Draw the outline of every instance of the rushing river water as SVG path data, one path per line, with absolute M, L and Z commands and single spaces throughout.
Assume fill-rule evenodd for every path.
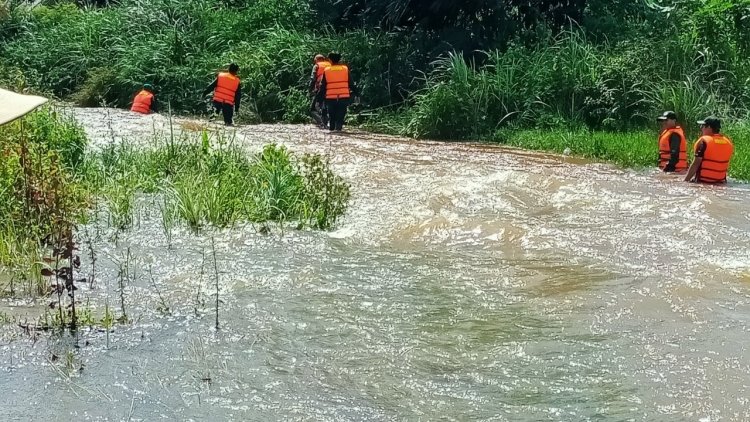
M 435 421 L 750 421 L 750 190 L 741 184 L 712 188 L 691 185 L 648 171 L 633 171 L 556 156 L 494 146 L 413 141 L 359 133 L 332 136 L 307 126 L 265 125 L 237 128 L 235 141 L 253 151 L 270 142 L 284 143 L 297 152 L 329 153 L 337 171 L 352 184 L 352 207 L 335 232 L 291 231 L 261 235 L 250 225 L 215 234 L 220 296 L 220 330 L 214 330 L 213 262 L 210 233 L 198 237 L 182 230 L 168 251 L 157 208 L 142 200 L 136 227 L 112 242 L 105 234 L 97 244 L 99 280 L 93 289 L 82 289 L 100 315 L 107 300 L 119 317 L 116 262 L 126 261 L 128 247 L 138 274 L 124 291 L 131 324 L 116 327 L 109 340 L 100 330 L 83 331 L 77 340 L 46 335 L 29 336 L 13 325 L 0 333 L 0 421 Z M 164 118 L 134 116 L 121 110 L 74 110 L 95 142 L 148 142 L 153 130 L 166 130 Z M 33 312 L 34 305 L 15 306 L 9 313 Z M 64 368 L 68 349 L 73 353 L 74 371 Z M 154 283 L 172 315 L 157 312 L 161 304 Z

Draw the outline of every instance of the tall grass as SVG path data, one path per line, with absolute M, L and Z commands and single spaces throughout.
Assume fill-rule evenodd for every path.
M 43 258 L 46 253 L 45 246 L 68 232 L 85 213 L 89 201 L 85 190 L 76 180 L 76 166 L 82 160 L 86 139 L 80 127 L 70 120 L 45 109 L 0 127 L 0 266 L 14 274 L 13 281 L 8 287 L 11 294 L 18 293 L 16 281 L 20 281 L 24 292 L 40 294 L 46 292 L 46 284 L 41 276 Z
M 168 238 L 177 216 L 196 232 L 208 225 L 219 228 L 230 227 L 239 221 L 259 222 L 276 221 L 295 221 L 304 226 L 323 229 L 329 229 L 345 211 L 349 196 L 349 186 L 339 177 L 334 175 L 325 161 L 320 157 L 298 159 L 285 148 L 270 144 L 254 156 L 228 144 L 211 148 L 205 133 L 199 142 L 193 139 L 177 140 L 175 144 L 163 144 L 151 149 L 138 149 L 131 146 L 109 146 L 88 158 L 83 176 L 92 190 L 108 198 L 111 216 L 127 216 L 132 206 L 132 198 L 138 192 L 163 195 L 163 227 Z M 317 166 L 308 165 L 310 160 L 316 160 Z M 128 228 L 125 224 L 117 226 L 122 229 Z
M 744 117 L 750 101 L 726 88 L 739 85 L 738 76 L 726 68 L 730 65 L 702 52 L 692 51 L 695 60 L 678 63 L 670 52 L 677 49 L 680 56 L 688 55 L 677 41 L 667 39 L 665 43 L 645 49 L 625 43 L 611 45 L 606 42 L 593 43 L 580 31 L 569 31 L 549 41 L 532 47 L 513 47 L 505 51 L 487 52 L 487 61 L 481 65 L 466 61 L 461 54 L 453 54 L 435 63 L 433 72 L 425 80 L 425 88 L 414 95 L 414 105 L 405 109 L 406 119 L 398 120 L 395 130 L 408 136 L 453 139 L 483 138 L 504 126 L 527 128 L 586 128 L 600 130 L 637 130 L 652 125 L 654 116 L 665 110 L 674 110 L 688 123 L 710 114 L 728 118 Z
M 399 94 L 382 90 L 395 77 L 404 80 L 411 78 L 409 57 L 413 51 L 409 44 L 393 48 L 391 37 L 360 31 L 338 34 L 322 26 L 317 22 L 308 2 L 293 0 L 259 0 L 238 7 L 210 0 L 122 0 L 104 8 L 82 8 L 66 2 L 50 6 L 12 7 L 12 17 L 5 26 L 0 21 L 0 79 L 5 86 L 26 84 L 87 106 L 104 104 L 121 107 L 127 106 L 136 90 L 145 82 L 153 83 L 163 103 L 169 102 L 173 110 L 192 113 L 206 113 L 209 103 L 200 93 L 231 60 L 240 64 L 245 106 L 239 116 L 239 122 L 278 121 L 300 122 L 306 113 L 308 79 L 314 53 L 342 51 L 370 102 L 379 105 L 389 104 Z M 19 69 L 26 76 L 21 84 L 14 72 Z
M 615 163 L 622 166 L 634 168 L 655 167 L 657 163 L 658 151 L 657 141 L 658 129 L 651 131 L 610 132 L 583 130 L 562 130 L 558 129 L 548 130 L 533 129 L 525 130 L 502 129 L 497 131 L 491 139 L 496 142 L 523 148 L 561 153 L 565 152 L 576 156 Z M 735 152 L 730 162 L 729 174 L 732 178 L 745 181 L 750 179 L 750 125 L 743 123 L 730 125 L 722 132 L 734 142 Z M 688 139 L 688 155 L 692 160 L 692 147 L 698 136 Z M 687 125 L 693 128 L 692 132 L 698 133 L 697 125 Z
M 208 226 L 219 228 L 231 227 L 240 221 L 259 222 L 296 222 L 298 227 L 330 229 L 346 210 L 350 187 L 332 171 L 327 161 L 321 155 L 297 157 L 283 147 L 268 145 L 258 153 L 250 154 L 232 145 L 222 138 L 212 139 L 204 132 L 200 138 L 169 139 L 142 150 L 126 143 L 109 145 L 99 151 L 85 154 L 86 138 L 81 126 L 47 108 L 14 122 L 0 127 L 0 271 L 11 272 L 10 282 L 0 287 L 0 294 L 46 294 L 50 283 L 63 281 L 62 268 L 57 268 L 61 256 L 72 264 L 73 235 L 78 224 L 87 220 L 93 198 L 99 197 L 106 206 L 110 223 L 116 233 L 132 228 L 137 198 L 150 195 L 160 206 L 163 230 L 169 246 L 172 240 L 172 231 L 180 220 L 196 231 Z M 72 266 L 65 279 L 72 279 Z M 55 263 L 54 271 L 48 267 Z

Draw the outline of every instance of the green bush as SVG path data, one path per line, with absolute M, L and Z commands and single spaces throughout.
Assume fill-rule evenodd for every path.
M 26 128 L 29 141 L 41 148 L 46 152 L 54 152 L 59 154 L 63 164 L 74 173 L 83 160 L 87 141 L 84 129 L 71 117 L 67 117 L 47 107 L 40 111 L 29 114 L 23 121 L 28 124 Z
M 283 120 L 287 123 L 305 123 L 310 121 L 309 114 L 311 99 L 306 95 L 305 91 L 298 89 L 292 89 L 286 96 L 284 102 L 284 116 Z
M 85 215 L 88 205 L 87 191 L 78 183 L 74 174 L 76 165 L 80 162 L 86 142 L 82 129 L 73 121 L 62 117 L 46 108 L 0 127 L 0 207 L 0 264 L 18 270 L 16 276 L 24 282 L 26 293 L 43 294 L 46 290 L 46 285 L 41 276 L 41 257 L 46 243 L 52 238 L 71 231 L 76 222 Z

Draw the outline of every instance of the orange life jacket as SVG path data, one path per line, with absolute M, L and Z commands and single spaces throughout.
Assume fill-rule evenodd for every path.
M 234 105 L 235 101 L 235 94 L 240 84 L 240 79 L 239 77 L 228 72 L 219 72 L 217 80 L 217 85 L 215 89 L 213 100 L 219 102 L 231 105 Z
M 695 150 L 697 150 L 698 146 L 701 141 L 706 141 L 706 146 L 701 164 L 696 177 L 696 181 L 704 183 L 722 183 L 726 181 L 727 172 L 729 164 L 734 148 L 732 142 L 726 137 L 722 135 L 714 135 L 712 136 L 702 136 L 695 145 Z
M 671 151 L 670 138 L 673 133 L 680 135 L 680 145 L 679 160 L 675 167 L 675 172 L 682 172 L 687 171 L 688 167 L 687 158 L 687 147 L 686 138 L 683 129 L 678 126 L 677 127 L 663 131 L 659 140 L 659 168 L 664 170 L 671 157 Z
M 317 63 L 316 62 L 317 68 L 317 72 L 316 70 L 317 81 L 315 87 L 315 92 L 317 92 L 320 86 L 321 81 L 323 76 L 326 69 L 332 65 L 331 62 L 327 61 L 328 60 L 324 60 Z
M 147 114 L 151 111 L 151 107 L 154 96 L 154 94 L 145 90 L 141 90 L 135 97 L 132 104 L 131 111 L 136 112 L 143 114 Z
M 345 99 L 350 98 L 349 81 L 349 71 L 347 65 L 333 65 L 324 70 L 324 74 L 326 79 L 326 99 Z

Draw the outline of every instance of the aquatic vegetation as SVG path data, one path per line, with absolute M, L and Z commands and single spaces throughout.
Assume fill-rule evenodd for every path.
M 67 117 L 46 109 L 1 128 L 0 161 L 0 267 L 11 274 L 2 295 L 58 295 L 54 307 L 60 325 L 77 326 L 75 283 L 86 280 L 93 286 L 97 252 L 93 250 L 92 235 L 87 231 L 82 242 L 90 249 L 84 253 L 91 259 L 90 277 L 82 277 L 76 235 L 80 223 L 94 224 L 97 234 L 100 211 L 104 212 L 116 239 L 119 233 L 132 229 L 136 213 L 148 198 L 161 215 L 161 224 L 169 248 L 173 231 L 181 222 L 197 232 L 209 226 L 216 229 L 232 227 L 238 223 L 293 222 L 300 228 L 330 229 L 345 211 L 349 196 L 349 186 L 334 174 L 324 157 L 316 156 L 299 158 L 286 149 L 272 144 L 255 154 L 246 152 L 220 136 L 213 138 L 205 131 L 197 136 L 156 140 L 151 147 L 137 148 L 126 143 L 109 145 L 96 152 L 85 153 L 86 137 L 81 127 Z M 124 286 L 128 283 L 130 263 L 121 267 L 120 284 L 122 318 L 127 319 L 124 303 Z
M 129 215 L 132 210 L 132 197 L 138 192 L 161 195 L 162 225 L 168 242 L 177 217 L 196 232 L 209 225 L 218 228 L 231 227 L 240 221 L 254 222 L 285 221 L 298 222 L 300 227 L 308 226 L 319 229 L 330 229 L 345 211 L 349 196 L 349 187 L 341 178 L 335 175 L 323 157 L 315 156 L 297 158 L 284 147 L 269 144 L 259 153 L 252 155 L 232 145 L 209 146 L 208 136 L 204 131 L 199 142 L 189 139 L 180 139 L 148 149 L 138 149 L 122 146 L 110 146 L 88 158 L 84 179 L 90 187 L 108 199 L 112 218 Z M 124 216 L 115 221 L 129 222 Z M 123 230 L 127 224 L 115 225 Z
M 86 283 L 86 278 L 77 279 L 75 275 L 81 265 L 80 256 L 75 252 L 79 249 L 73 239 L 73 233 L 74 227 L 71 225 L 53 235 L 51 245 L 51 256 L 43 259 L 49 266 L 41 270 L 42 275 L 50 278 L 50 290 L 57 295 L 57 301 L 50 302 L 50 308 L 58 311 L 57 326 L 62 328 L 67 327 L 74 331 L 78 325 L 78 314 L 76 308 L 76 297 L 75 293 L 78 289 L 74 283 L 81 282 Z M 64 301 L 62 297 L 66 297 L 70 300 Z
M 0 325 L 14 323 L 17 319 L 6 312 L 2 310 L 0 310 Z

